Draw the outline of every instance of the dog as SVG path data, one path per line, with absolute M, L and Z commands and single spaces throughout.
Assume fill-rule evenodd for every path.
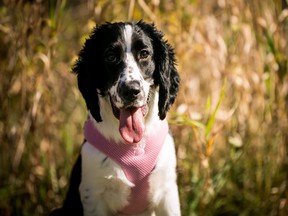
M 179 86 L 180 78 L 175 65 L 176 60 L 173 48 L 163 37 L 163 33 L 157 30 L 154 24 L 148 24 L 143 21 L 134 22 L 105 23 L 94 28 L 79 54 L 73 70 L 77 76 L 79 89 L 86 103 L 89 115 L 84 127 L 85 140 L 78 158 L 73 168 L 70 179 L 70 185 L 62 207 L 53 211 L 50 215 L 73 215 L 96 216 L 125 215 L 138 215 L 177 216 L 181 215 L 178 191 L 176 180 L 176 158 L 173 139 L 169 131 L 166 116 L 167 112 L 175 100 Z

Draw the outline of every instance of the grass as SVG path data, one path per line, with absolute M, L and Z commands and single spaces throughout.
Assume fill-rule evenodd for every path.
M 178 162 L 178 180 L 183 216 L 248 215 L 288 215 L 288 120 L 287 31 L 288 14 L 287 1 L 243 1 L 238 0 L 202 1 L 194 0 L 172 1 L 168 0 L 158 1 L 133 0 L 129 1 L 50 1 L 4 1 L 0 3 L 0 99 L 1 103 L 0 122 L 0 215 L 46 215 L 50 209 L 60 204 L 66 191 L 69 175 L 83 139 L 82 127 L 87 115 L 85 105 L 77 88 L 75 76 L 71 72 L 71 67 L 85 39 L 94 25 L 107 21 L 142 20 L 153 22 L 164 32 L 166 37 L 175 48 L 181 80 L 181 89 L 177 100 L 170 113 L 169 119 L 176 142 Z

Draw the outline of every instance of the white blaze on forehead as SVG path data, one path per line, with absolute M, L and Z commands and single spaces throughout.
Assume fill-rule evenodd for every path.
M 133 31 L 132 30 L 132 26 L 130 25 L 125 25 L 124 34 L 124 38 L 126 46 L 126 50 L 127 48 L 126 52 L 129 52 L 127 53 L 131 52 L 132 39 L 132 35 Z
M 150 85 L 147 81 L 145 81 L 141 73 L 141 71 L 133 55 L 132 50 L 132 44 L 133 28 L 131 24 L 126 24 L 124 27 L 123 32 L 125 47 L 124 53 L 125 57 L 123 60 L 125 64 L 125 67 L 122 72 L 118 79 L 118 80 L 109 90 L 113 103 L 116 107 L 120 108 L 124 106 L 124 102 L 121 98 L 118 91 L 119 91 L 119 86 L 123 83 L 128 83 L 135 80 L 139 82 L 144 95 L 144 97 L 140 100 L 138 100 L 134 102 L 134 106 L 138 107 L 142 106 L 147 102 L 147 98 L 149 93 Z
M 122 81 L 120 78 L 120 81 L 127 82 L 134 80 L 139 80 L 139 81 L 143 79 L 139 68 L 132 53 L 132 38 L 133 32 L 132 25 L 128 24 L 126 24 L 123 32 L 125 43 L 125 54 L 126 58 L 125 59 L 126 67 L 123 72 L 124 74 L 122 77 Z

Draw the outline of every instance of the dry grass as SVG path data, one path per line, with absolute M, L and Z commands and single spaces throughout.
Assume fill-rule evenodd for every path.
M 178 67 L 182 80 L 180 93 L 170 115 L 170 120 L 177 145 L 180 196 L 184 215 L 288 215 L 288 93 L 287 50 L 288 16 L 287 1 L 256 1 L 225 0 L 211 1 L 186 0 L 180 1 L 163 0 L 97 1 L 90 0 L 86 1 L 11 1 L 0 1 L 0 99 L 1 103 L 0 128 L 0 215 L 44 215 L 53 207 L 59 205 L 65 192 L 70 171 L 82 141 L 82 126 L 87 114 L 83 101 L 77 89 L 75 77 L 70 72 L 73 61 L 91 28 L 96 24 L 106 21 L 135 20 L 142 19 L 153 22 L 164 32 L 177 53 Z

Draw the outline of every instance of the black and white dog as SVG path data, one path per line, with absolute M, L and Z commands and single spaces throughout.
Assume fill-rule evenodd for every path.
M 164 216 L 172 215 L 181 216 L 178 192 L 176 181 L 176 159 L 173 139 L 168 131 L 168 126 L 165 117 L 177 94 L 179 83 L 179 76 L 175 66 L 175 58 L 173 49 L 163 38 L 163 34 L 152 25 L 141 21 L 137 23 L 107 23 L 95 28 L 90 36 L 86 41 L 73 70 L 77 75 L 79 88 L 85 100 L 89 113 L 89 117 L 84 127 L 85 142 L 82 147 L 80 155 L 73 169 L 70 181 L 70 186 L 62 208 L 53 211 L 50 215 L 83 215 L 87 216 L 130 215 L 151 215 Z

